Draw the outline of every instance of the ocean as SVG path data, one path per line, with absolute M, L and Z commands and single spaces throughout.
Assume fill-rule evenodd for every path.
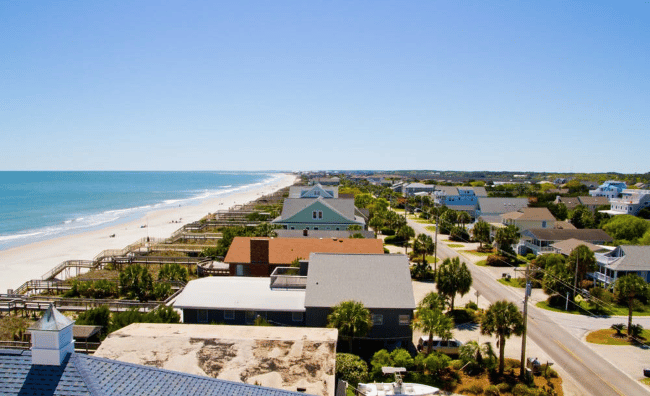
M 272 182 L 281 175 L 268 172 L 182 171 L 0 171 L 0 250 L 67 235 L 85 232 L 141 217 L 149 211 L 199 203 L 203 200 L 222 196 Z

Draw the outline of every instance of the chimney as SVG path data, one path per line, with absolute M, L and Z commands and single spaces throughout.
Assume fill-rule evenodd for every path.
M 258 264 L 269 264 L 269 239 L 265 238 L 250 238 L 250 262 Z
M 32 350 L 32 365 L 39 365 L 60 366 L 68 355 L 74 352 L 73 327 L 74 321 L 61 314 L 51 303 L 39 321 L 38 321 L 28 329 L 31 333 Z
M 304 229 L 303 232 L 303 236 L 307 237 L 308 235 L 308 231 L 309 231 L 308 229 Z

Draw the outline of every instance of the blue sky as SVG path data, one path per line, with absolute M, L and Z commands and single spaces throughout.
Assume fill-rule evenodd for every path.
M 64 2 L 0 1 L 0 170 L 115 170 L 406 169 L 592 172 L 608 171 L 640 173 L 650 172 L 650 53 L 650 1 L 609 2 L 429 1 L 245 1 L 241 2 L 147 1 L 68 1 Z

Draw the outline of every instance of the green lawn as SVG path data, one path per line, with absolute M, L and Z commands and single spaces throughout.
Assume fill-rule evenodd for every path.
M 448 247 L 453 248 L 464 248 L 465 246 L 461 244 L 457 244 L 451 243 L 452 244 L 447 244 Z
M 497 279 L 498 282 L 507 286 L 515 287 L 518 288 L 522 288 L 524 287 L 519 281 L 517 278 L 505 279 L 507 278 L 501 278 Z
M 424 228 L 428 230 L 428 231 L 435 232 L 436 228 L 435 226 L 428 226 Z
M 434 256 L 431 256 L 430 255 L 426 256 L 426 258 L 427 262 L 431 264 L 434 263 Z M 436 258 L 436 262 L 440 261 L 440 258 Z
M 551 311 L 580 315 L 603 315 L 603 314 L 611 316 L 623 316 L 627 317 L 628 313 L 628 307 L 620 306 L 611 303 L 612 308 L 607 312 L 603 312 L 591 309 L 588 303 L 583 301 L 580 304 L 581 309 L 567 311 L 549 306 L 546 301 L 542 301 L 536 304 L 537 307 Z M 650 316 L 650 310 L 647 306 L 644 311 L 634 311 L 632 316 Z M 570 306 L 573 303 L 569 302 Z
M 590 332 L 586 337 L 586 341 L 592 343 L 606 345 L 636 345 L 635 343 L 630 341 L 626 336 L 626 330 L 622 331 L 623 336 L 621 337 L 616 336 L 616 331 L 612 329 L 608 328 Z M 640 338 L 647 340 L 650 338 L 650 330 L 643 330 Z M 645 342 L 647 344 L 649 343 Z
M 487 260 L 480 260 L 479 262 L 475 263 L 475 265 L 480 266 L 485 266 L 483 267 L 487 266 Z
M 477 252 L 476 250 L 463 250 L 462 252 L 468 253 L 474 255 L 484 257 L 486 257 L 492 254 L 494 253 L 488 253 L 490 252 L 485 253 L 481 252 Z

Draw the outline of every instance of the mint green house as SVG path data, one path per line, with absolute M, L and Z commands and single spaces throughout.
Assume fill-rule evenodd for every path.
M 326 199 L 320 197 L 318 198 L 289 198 L 285 199 L 281 215 L 270 223 L 280 225 L 285 229 L 289 229 L 302 230 L 306 229 L 313 230 L 347 230 L 350 225 L 358 225 L 365 229 L 365 221 L 362 216 L 356 214 L 356 209 L 354 205 L 354 199 L 330 198 Z

